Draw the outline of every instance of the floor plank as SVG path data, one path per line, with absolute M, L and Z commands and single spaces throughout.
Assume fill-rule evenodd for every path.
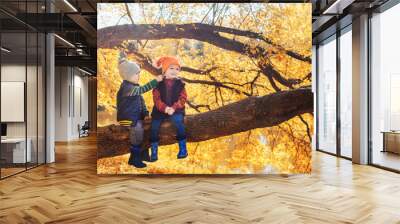
M 349 161 L 318 152 L 313 152 L 313 173 L 309 175 L 261 175 L 253 176 L 239 175 L 217 176 L 160 176 L 97 176 L 96 171 L 96 139 L 92 137 L 64 144 L 56 144 L 56 163 L 40 167 L 0 181 L 0 223 L 180 223 L 390 223 L 400 223 L 400 175 L 369 166 L 354 165 Z

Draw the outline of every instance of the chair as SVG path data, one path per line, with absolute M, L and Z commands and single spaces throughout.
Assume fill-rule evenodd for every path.
M 89 121 L 84 121 L 86 122 L 82 125 L 84 126 L 80 126 L 78 123 L 78 126 L 79 138 L 84 137 L 90 136 L 89 135 L 90 124 Z

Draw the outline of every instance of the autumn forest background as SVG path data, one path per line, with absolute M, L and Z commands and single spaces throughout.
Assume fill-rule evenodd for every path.
M 311 80 L 311 4 L 231 3 L 125 3 L 111 4 L 98 4 L 98 126 L 104 135 L 104 140 L 99 142 L 98 174 L 154 173 L 173 174 L 177 173 L 198 174 L 307 173 L 311 172 L 311 138 L 313 131 Z M 154 163 L 147 163 L 148 167 L 144 169 L 137 169 L 126 164 L 129 157 L 126 150 L 128 143 L 124 131 L 119 129 L 116 120 L 116 94 L 122 81 L 117 69 L 118 55 L 121 50 L 127 52 L 130 59 L 139 62 L 142 67 L 140 85 L 150 81 L 157 72 L 151 65 L 152 61 L 163 55 L 174 55 L 179 58 L 183 67 L 180 74 L 186 85 L 188 96 L 186 110 L 193 130 L 192 135 L 201 135 L 188 140 L 188 159 L 176 160 L 177 144 L 162 145 L 159 150 L 159 160 Z M 207 136 L 207 123 L 203 118 L 209 115 L 212 128 L 214 115 L 220 111 L 233 116 L 238 107 L 229 107 L 237 102 L 250 111 L 255 111 L 255 117 L 247 113 L 230 120 L 227 130 L 222 126 Z M 149 111 L 153 107 L 152 94 L 148 92 L 144 96 Z M 203 113 L 201 124 L 196 125 Z M 116 149 L 108 151 L 107 147 Z

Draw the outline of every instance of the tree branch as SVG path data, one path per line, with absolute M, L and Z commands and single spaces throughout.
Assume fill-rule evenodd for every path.
M 213 71 L 217 69 L 218 69 L 218 67 L 214 67 L 204 70 L 194 68 L 183 66 L 181 67 L 181 71 L 183 71 L 195 74 L 204 75 L 208 74 Z
M 229 86 L 222 82 L 220 82 L 216 80 L 211 81 L 205 80 L 194 80 L 182 77 L 180 78 L 187 83 L 200 84 L 208 85 L 231 90 L 239 94 L 241 93 L 247 96 L 248 96 L 252 95 L 248 93 L 237 89 L 233 87 Z M 156 76 L 161 74 L 161 71 L 154 67 L 153 66 L 150 58 L 143 55 L 135 51 L 129 51 L 128 53 L 135 55 L 138 61 L 142 66 L 142 68 L 143 68 L 152 74 Z M 214 67 L 204 71 L 188 67 L 184 67 L 187 72 L 193 71 L 202 74 L 206 74 L 216 68 Z
M 195 80 L 189 79 L 182 77 L 180 79 L 187 83 L 198 84 L 208 85 L 217 87 L 218 88 L 222 88 L 226 89 L 231 90 L 238 94 L 243 94 L 247 96 L 251 96 L 252 95 L 248 93 L 237 89 L 233 87 L 224 84 L 224 83 L 217 81 L 199 80 Z
M 177 39 L 181 38 L 194 39 L 212 44 L 218 47 L 231 51 L 246 55 L 254 59 L 260 59 L 260 63 L 264 63 L 265 68 L 259 66 L 265 76 L 267 76 L 272 85 L 275 90 L 280 90 L 275 81 L 289 88 L 293 88 L 293 84 L 297 84 L 302 80 L 298 79 L 287 79 L 284 77 L 269 64 L 265 64 L 268 59 L 271 50 L 266 50 L 258 46 L 252 48 L 248 45 L 219 35 L 218 31 L 239 35 L 245 35 L 256 38 L 261 35 L 250 31 L 244 31 L 230 28 L 199 23 L 193 23 L 191 24 L 169 24 L 165 25 L 157 24 L 138 24 L 123 25 L 103 28 L 98 31 L 98 46 L 101 48 L 111 48 L 119 45 L 126 40 L 139 40 L 143 39 L 150 40 L 155 40 L 169 38 L 173 38 Z M 306 57 L 301 60 L 311 63 L 310 57 Z M 202 72 L 193 70 L 193 72 Z M 294 55 L 295 51 L 290 54 Z
M 308 136 L 310 144 L 312 141 L 311 130 L 309 126 L 309 125 L 302 116 L 303 115 L 298 115 L 298 116 L 301 121 L 306 127 L 307 136 Z
M 199 40 L 219 47 L 228 50 L 243 54 L 247 54 L 252 57 L 257 58 L 267 50 L 260 47 L 255 47 L 254 51 L 250 51 L 249 45 L 227 38 L 221 36 L 218 32 L 238 35 L 261 40 L 271 45 L 276 48 L 276 52 L 282 52 L 298 60 L 311 63 L 311 59 L 310 56 L 304 56 L 292 51 L 284 49 L 283 47 L 273 42 L 261 34 L 250 31 L 245 31 L 227 27 L 217 26 L 201 23 L 192 23 L 188 24 L 127 24 L 103 28 L 98 30 L 98 48 L 112 48 L 120 44 L 126 40 L 157 40 L 169 38 L 172 39 L 178 39 L 182 38 Z
M 190 101 L 186 101 L 186 102 L 189 106 L 190 107 L 197 111 L 197 112 L 201 112 L 200 109 L 201 108 L 207 108 L 210 112 L 211 108 L 209 105 L 203 104 L 195 104 Z
M 313 109 L 313 95 L 310 89 L 297 89 L 295 90 L 283 91 L 260 97 L 249 97 L 245 99 L 219 108 L 214 110 L 194 115 L 189 115 L 185 117 L 185 122 L 187 138 L 188 142 L 198 142 L 234 134 L 258 128 L 271 127 L 286 121 L 298 115 L 306 113 L 312 113 Z M 127 153 L 129 152 L 129 131 L 125 127 L 116 125 L 111 125 L 98 128 L 98 158 L 110 157 Z M 176 142 L 175 133 L 175 128 L 169 120 L 162 124 L 160 131 L 160 145 L 168 145 Z M 144 125 L 145 132 L 144 141 L 144 147 L 149 147 L 149 142 L 150 120 L 145 120 Z

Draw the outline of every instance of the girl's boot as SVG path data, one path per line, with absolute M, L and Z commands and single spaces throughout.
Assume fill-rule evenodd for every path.
M 177 157 L 178 159 L 182 159 L 187 157 L 188 153 L 187 155 L 186 140 L 187 139 L 183 139 L 178 141 L 179 147 L 179 151 Z
M 151 145 L 151 158 L 150 158 L 152 162 L 157 161 L 158 159 L 158 142 L 152 142 Z

